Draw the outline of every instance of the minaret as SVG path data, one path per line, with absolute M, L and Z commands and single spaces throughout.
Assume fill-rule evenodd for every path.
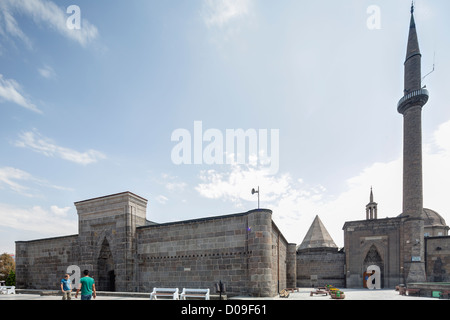
M 398 102 L 398 112 L 402 114 L 404 118 L 404 142 L 403 165 L 403 211 L 401 216 L 405 218 L 404 227 L 403 254 L 403 272 L 406 282 L 417 282 L 426 280 L 424 261 L 423 212 L 423 191 L 422 168 L 422 108 L 427 103 L 429 96 L 428 91 L 421 86 L 421 58 L 414 15 L 414 4 L 411 8 L 411 17 L 406 58 L 405 62 L 404 97 Z
M 366 206 L 366 219 L 369 220 L 376 220 L 377 218 L 377 204 L 374 200 L 373 191 L 371 187 L 370 197 L 370 201 Z

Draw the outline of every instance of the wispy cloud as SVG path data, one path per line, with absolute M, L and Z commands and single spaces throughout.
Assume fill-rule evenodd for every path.
M 166 204 L 169 199 L 166 197 L 162 195 L 159 195 L 154 198 L 161 204 Z
M 14 191 L 24 195 L 29 196 L 28 189 L 30 189 L 17 181 L 26 181 L 33 180 L 32 176 L 28 173 L 19 169 L 14 168 L 10 167 L 5 167 L 0 169 L 0 188 L 5 186 Z
M 41 76 L 46 79 L 51 79 L 56 77 L 56 74 L 54 70 L 51 66 L 46 65 L 41 68 L 38 68 L 38 71 Z
M 5 188 L 5 187 L 17 193 L 27 197 L 37 197 L 39 193 L 35 190 L 34 186 L 44 187 L 49 188 L 60 190 L 72 190 L 68 188 L 55 185 L 52 184 L 43 179 L 37 178 L 25 171 L 16 168 L 10 167 L 4 167 L 0 169 L 0 189 Z
M 59 146 L 49 138 L 43 136 L 36 131 L 28 131 L 19 135 L 19 140 L 15 141 L 15 146 L 20 147 L 27 148 L 44 155 L 48 157 L 56 157 L 82 165 L 86 165 L 98 162 L 98 161 L 107 158 L 104 154 L 96 150 L 89 150 L 84 152 L 80 152 L 69 148 Z
M 253 0 L 204 0 L 202 9 L 201 16 L 210 34 L 210 40 L 213 44 L 222 49 L 223 45 L 233 41 L 240 34 L 244 26 L 249 25 L 249 21 L 252 21 L 251 8 L 253 4 Z
M 32 47 L 32 43 L 30 39 L 25 35 L 18 25 L 17 21 L 15 19 L 12 14 L 7 8 L 7 3 L 3 1 L 0 5 L 2 13 L 0 13 L 0 32 L 5 38 L 8 35 L 18 38 L 23 41 L 26 46 L 30 49 Z
M 66 13 L 66 8 L 61 8 L 52 1 L 44 0 L 28 0 L 24 1 L 10 0 L 2 0 L 0 3 L 0 8 L 2 12 L 0 15 L 0 27 L 3 31 L 3 33 L 22 40 L 28 47 L 32 46 L 31 41 L 25 33 L 21 30 L 19 25 L 14 17 L 15 14 L 22 14 L 31 17 L 36 24 L 44 26 L 56 31 L 63 36 L 76 42 L 84 47 L 98 38 L 99 35 L 98 28 L 85 19 L 82 19 L 81 29 L 68 29 L 66 22 L 70 15 Z
M 264 200 L 266 204 L 271 203 L 282 196 L 286 192 L 288 192 L 292 185 L 292 178 L 289 174 L 275 175 L 271 174 L 269 169 L 248 165 L 238 165 L 236 164 L 231 166 L 231 170 L 222 172 L 215 170 L 206 170 L 201 172 L 200 177 L 201 182 L 195 189 L 199 192 L 201 196 L 212 199 L 220 199 L 232 202 L 237 207 L 242 207 L 245 202 L 256 201 L 256 196 L 251 194 L 251 189 L 260 186 L 264 193 Z
M 158 180 L 158 183 L 164 185 L 167 190 L 171 192 L 182 192 L 187 186 L 186 182 L 180 181 L 179 182 L 179 178 L 166 173 L 163 173 L 161 176 L 162 180 Z
M 22 91 L 21 87 L 15 80 L 11 79 L 5 79 L 1 73 L 0 75 L 0 100 L 3 99 L 4 101 L 11 102 L 34 112 L 42 114 L 42 111 L 37 108 L 25 95 Z
M 71 207 L 61 208 L 57 206 L 52 206 L 47 209 L 40 206 L 26 207 L 27 208 L 0 203 L 0 226 L 11 228 L 23 231 L 30 231 L 35 232 L 49 236 L 56 236 L 76 234 L 77 232 L 77 228 L 76 219 L 70 217 Z M 18 240 L 31 240 L 29 239 L 15 239 Z
M 217 27 L 222 28 L 231 22 L 238 19 L 246 16 L 249 12 L 251 0 L 204 0 L 203 10 L 202 13 L 205 23 L 209 27 Z

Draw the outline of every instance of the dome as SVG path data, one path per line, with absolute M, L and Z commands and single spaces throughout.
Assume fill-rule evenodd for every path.
M 430 209 L 425 208 L 423 209 L 424 217 L 424 226 L 427 227 L 447 226 L 445 220 L 436 212 Z

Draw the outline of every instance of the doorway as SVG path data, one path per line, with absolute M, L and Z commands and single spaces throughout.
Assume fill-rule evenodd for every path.
M 382 259 L 375 245 L 372 245 L 367 253 L 363 263 L 363 288 L 370 288 L 374 287 L 379 288 L 384 288 L 384 264 Z
M 97 290 L 101 291 L 105 291 L 114 292 L 115 290 L 115 278 L 114 263 L 112 254 L 108 240 L 105 238 L 102 244 L 101 248 L 97 262 L 98 266 L 98 280 L 96 280 L 96 284 Z

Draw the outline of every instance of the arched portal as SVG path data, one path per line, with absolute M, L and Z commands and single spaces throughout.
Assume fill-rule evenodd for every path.
M 98 280 L 96 280 L 96 289 L 100 291 L 108 291 L 115 292 L 115 280 L 114 263 L 108 240 L 105 237 L 104 241 L 103 241 L 97 262 L 98 266 Z
M 364 279 L 364 287 L 371 288 L 384 288 L 383 278 L 384 280 L 384 264 L 382 259 L 375 245 L 372 245 L 367 253 L 363 263 Z M 365 282 L 369 280 L 371 282 L 370 284 Z M 375 281 L 380 282 L 375 284 Z M 376 275 L 375 273 L 380 273 Z

